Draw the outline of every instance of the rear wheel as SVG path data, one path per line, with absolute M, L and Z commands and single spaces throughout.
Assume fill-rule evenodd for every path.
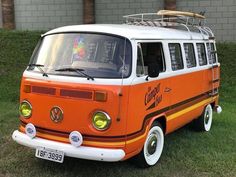
M 141 167 L 146 168 L 144 167 L 149 167 L 155 165 L 158 161 L 162 153 L 164 144 L 164 134 L 161 126 L 160 123 L 154 123 L 149 131 L 147 136 L 142 150 L 134 159 L 136 164 Z
M 212 108 L 210 104 L 208 104 L 205 108 L 201 116 L 197 119 L 193 121 L 193 125 L 195 129 L 195 130 L 200 131 L 210 131 L 212 123 L 213 113 Z

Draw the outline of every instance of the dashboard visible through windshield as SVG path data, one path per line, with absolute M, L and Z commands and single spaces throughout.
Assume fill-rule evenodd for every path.
M 83 72 L 92 77 L 97 78 L 125 78 L 129 76 L 131 72 L 132 54 L 131 44 L 129 40 L 124 38 L 115 36 L 102 34 L 82 33 L 65 33 L 61 34 L 56 34 L 45 36 L 37 48 L 31 59 L 30 64 L 34 64 L 41 65 L 44 72 L 48 74 L 61 75 L 77 76 L 84 77 L 83 73 L 80 75 L 67 69 L 68 72 L 62 72 L 61 68 L 73 68 L 83 70 Z M 28 70 L 39 71 L 38 67 L 29 67 Z

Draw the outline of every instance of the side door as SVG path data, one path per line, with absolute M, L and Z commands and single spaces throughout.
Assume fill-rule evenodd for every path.
M 148 121 L 153 117 L 160 115 L 169 109 L 170 103 L 170 92 L 166 89 L 170 87 L 170 83 L 168 78 L 166 78 L 167 74 L 166 67 L 166 63 L 164 51 L 162 42 L 138 41 L 136 51 L 137 56 L 135 61 L 135 65 L 134 69 L 136 70 L 136 75 L 133 80 L 130 88 L 129 109 L 129 119 L 127 125 L 127 129 L 128 133 L 131 133 L 144 130 Z M 160 69 L 159 77 L 152 78 L 148 77 L 148 66 L 149 66 L 156 61 Z

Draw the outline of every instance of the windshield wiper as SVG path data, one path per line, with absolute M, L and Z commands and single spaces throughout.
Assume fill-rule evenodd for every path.
M 45 66 L 44 65 L 38 64 L 30 64 L 27 66 L 32 67 L 37 67 L 43 75 L 44 77 L 48 77 L 48 74 L 41 68 Z
M 82 74 L 83 76 L 87 77 L 88 81 L 89 79 L 93 80 L 95 79 L 91 76 L 83 72 L 85 70 L 78 68 L 60 68 L 62 69 L 58 69 L 54 71 L 60 71 L 64 72 L 62 71 L 75 72 L 79 74 Z

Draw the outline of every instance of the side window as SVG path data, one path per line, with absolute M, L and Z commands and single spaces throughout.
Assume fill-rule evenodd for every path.
M 190 68 L 195 67 L 196 65 L 196 61 L 195 57 L 194 48 L 192 43 L 184 43 L 184 47 L 186 59 L 187 67 Z
M 214 43 L 210 43 L 211 48 L 211 52 L 213 63 L 216 63 L 216 51 Z
M 142 50 L 140 44 L 139 44 L 137 48 L 137 64 L 136 73 L 138 77 L 141 76 L 145 74 L 144 67 L 143 57 Z
M 171 66 L 173 71 L 179 70 L 184 68 L 182 57 L 180 44 L 176 43 L 170 43 L 169 45 L 169 49 L 171 62 Z
M 146 71 L 148 66 L 154 64 L 152 63 L 158 64 L 160 72 L 164 72 L 165 70 L 165 63 L 163 50 L 162 45 L 162 43 L 155 43 L 151 42 L 153 43 L 141 43 L 142 52 L 143 54 L 143 58 L 145 69 Z
M 204 43 L 198 43 L 196 44 L 197 46 L 197 51 L 198 55 L 199 65 L 202 66 L 207 64 L 207 60 L 206 55 L 205 47 Z
M 214 43 L 207 43 L 207 49 L 208 53 L 207 51 L 208 55 L 209 61 L 210 64 L 215 63 L 216 63 L 216 56 Z

